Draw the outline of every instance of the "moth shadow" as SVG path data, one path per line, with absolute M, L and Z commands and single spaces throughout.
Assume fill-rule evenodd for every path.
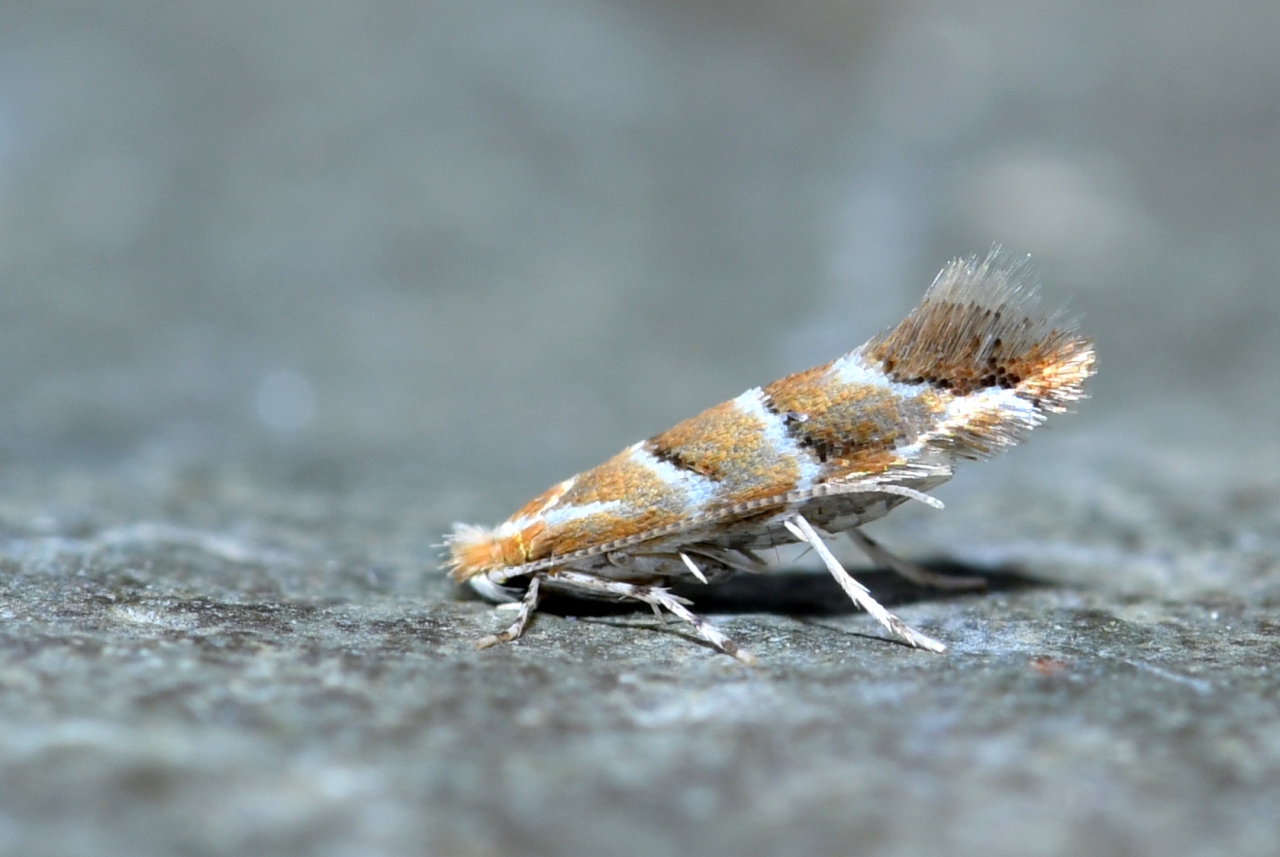
M 761 613 L 794 616 L 838 616 L 856 613 L 859 609 L 829 574 L 813 570 L 779 569 L 756 574 L 740 573 L 724 581 L 711 584 L 681 583 L 672 587 L 673 592 L 694 602 L 692 609 L 700 613 Z M 1055 584 L 1033 577 L 1014 565 L 980 568 L 952 561 L 922 562 L 924 568 L 938 575 L 979 578 L 985 585 L 962 589 L 945 589 L 918 585 L 887 569 L 855 569 L 850 573 L 870 590 L 877 601 L 887 606 L 1048 587 Z M 547 593 L 538 609 L 559 616 L 587 617 L 620 615 L 651 610 L 646 605 L 632 601 L 615 602 L 576 597 L 559 593 Z

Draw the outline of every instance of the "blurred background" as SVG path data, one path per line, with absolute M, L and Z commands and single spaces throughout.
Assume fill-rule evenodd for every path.
M 104 2 L 3 2 L 0 22 L 0 467 L 117 468 L 161 479 L 199 467 L 247 466 L 266 479 L 341 487 L 388 482 L 435 491 L 445 505 L 495 511 L 709 405 L 847 350 L 903 315 L 949 256 L 985 253 L 995 241 L 1034 257 L 1048 303 L 1067 302 L 1098 340 L 1101 371 L 1071 432 L 1081 445 L 1175 443 L 1193 459 L 1207 447 L 1274 449 L 1280 362 L 1280 6 L 1272 0 L 1127 2 L 922 2 L 595 0 Z
M 1280 1 L 980 0 L 0 0 L 0 855 L 735 854 L 1274 855 L 1280 834 L 1280 721 L 1276 718 L 1280 572 Z M 460 596 L 437 569 L 441 534 L 450 521 L 495 522 L 545 487 L 742 390 L 837 356 L 902 318 L 949 257 L 985 253 L 996 242 L 1033 257 L 1048 305 L 1067 304 L 1097 341 L 1099 372 L 1078 415 L 1056 419 L 1020 449 L 942 486 L 945 515 L 912 503 L 871 530 L 902 556 L 992 574 L 990 594 L 885 597 L 905 618 L 954 647 L 946 659 L 885 645 L 826 579 L 791 573 L 698 606 L 761 658 L 752 672 L 644 615 L 540 617 L 524 641 L 480 653 L 470 643 L 510 621 Z

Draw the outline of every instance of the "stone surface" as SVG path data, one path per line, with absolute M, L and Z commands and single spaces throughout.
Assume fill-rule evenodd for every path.
M 1280 845 L 1280 446 L 1274 439 L 1280 383 L 1276 50 L 1280 13 L 1274 3 L 1002 4 L 672 4 L 577 2 L 151 4 L 0 4 L 0 619 L 0 855 L 299 854 L 1272 855 Z M 994 237 L 1036 255 L 1052 302 L 1071 294 L 1101 353 L 1093 399 L 999 461 L 969 466 L 940 491 L 946 512 L 907 504 L 872 530 L 899 554 L 990 579 L 985 593 L 921 591 L 872 568 L 856 572 L 909 622 L 952 646 L 940 657 L 891 643 L 804 557 L 783 557 L 778 572 L 688 594 L 761 663 L 748 669 L 650 613 L 559 601 L 517 643 L 478 652 L 470 642 L 509 621 L 446 583 L 435 544 L 453 520 L 495 522 L 543 487 L 711 404 L 852 347 L 903 313 L 949 254 L 984 252 Z
M 7 481 L 4 527 L 0 845 L 12 854 L 316 853 L 567 854 L 612 853 L 805 854 L 847 852 L 920 854 L 1271 853 L 1280 832 L 1280 735 L 1275 672 L 1280 595 L 1273 480 L 1231 482 L 1225 497 L 1189 493 L 1154 457 L 1113 468 L 1033 442 L 998 467 L 1005 487 L 953 488 L 947 512 L 901 510 L 878 529 L 887 542 L 957 563 L 992 577 L 989 592 L 958 595 L 920 591 L 873 570 L 862 578 L 911 622 L 952 645 L 941 657 L 893 644 L 822 575 L 793 568 L 762 578 L 739 578 L 700 598 L 701 607 L 761 659 L 748 669 L 649 614 L 561 603 L 513 645 L 477 652 L 469 642 L 507 622 L 486 605 L 457 597 L 433 569 L 431 541 L 445 523 L 405 495 L 266 489 L 230 471 L 148 488 L 114 473 Z

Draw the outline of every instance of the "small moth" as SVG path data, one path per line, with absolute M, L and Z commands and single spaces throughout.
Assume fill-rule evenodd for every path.
M 889 553 L 859 529 L 911 498 L 939 508 L 943 504 L 926 492 L 951 478 L 958 460 L 988 457 L 1015 443 L 1052 413 L 1065 411 L 1083 397 L 1083 382 L 1094 372 L 1094 347 L 1060 313 L 1042 314 L 1027 263 L 995 249 L 982 262 L 975 257 L 949 262 L 905 320 L 838 359 L 743 393 L 548 489 L 494 529 L 457 523 L 446 541 L 451 576 L 493 602 L 509 602 L 517 612 L 511 627 L 476 642 L 481 648 L 521 637 L 546 589 L 587 597 L 639 601 L 683 619 L 713 646 L 748 663 L 754 657 L 687 607 L 693 602 L 672 593 L 668 585 L 683 578 L 709 583 L 740 571 L 759 572 L 768 568 L 756 551 L 798 541 L 810 546 L 851 599 L 909 645 L 942 653 L 946 646 L 910 627 L 878 603 L 840 564 L 823 540 L 846 531 L 868 556 L 917 583 L 956 586 L 957 579 L 935 575 Z

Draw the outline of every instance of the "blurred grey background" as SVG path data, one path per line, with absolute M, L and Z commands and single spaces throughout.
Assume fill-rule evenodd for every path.
M 1275 855 L 1280 801 L 1280 442 L 1280 2 L 842 2 L 838 0 L 468 0 L 461 2 L 287 0 L 0 0 L 0 855 L 752 855 Z M 470 642 L 510 620 L 458 595 L 438 569 L 440 535 L 452 520 L 495 522 L 547 485 L 740 391 L 836 356 L 901 318 L 950 256 L 985 253 L 996 242 L 1034 257 L 1048 304 L 1069 303 L 1099 347 L 1091 399 L 997 462 L 966 468 L 942 490 L 945 514 L 912 503 L 872 529 L 902 555 L 990 577 L 986 593 L 918 591 L 862 565 L 856 573 L 905 620 L 951 645 L 942 657 L 891 644 L 827 579 L 790 566 L 698 596 L 697 606 L 761 659 L 751 671 L 646 613 L 541 612 L 523 640 L 480 652 Z
M 9 0 L 0 9 L 0 454 L 9 465 L 126 466 L 156 475 L 207 464 L 251 463 L 263 473 L 341 486 L 392 479 L 504 515 L 513 500 L 744 389 L 842 353 L 903 314 L 950 255 L 984 253 L 994 241 L 1034 257 L 1050 303 L 1068 302 L 1098 339 L 1100 374 L 1072 431 L 1168 438 L 1187 444 L 1268 444 L 1280 395 L 1280 240 L 1280 6 L 1271 1 L 1126 3 L 618 2 L 28 2 Z M 491 485 L 506 505 L 465 498 Z

